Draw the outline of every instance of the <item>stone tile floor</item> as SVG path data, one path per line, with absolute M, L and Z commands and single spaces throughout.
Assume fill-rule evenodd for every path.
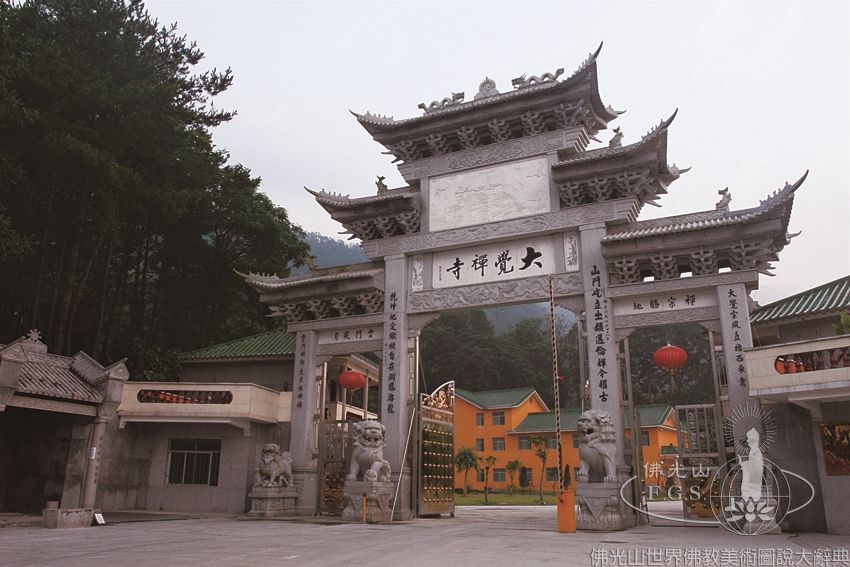
M 423 519 L 384 525 L 341 524 L 330 521 L 263 520 L 231 517 L 210 517 L 170 521 L 173 515 L 147 521 L 135 521 L 77 530 L 51 530 L 35 527 L 10 527 L 0 530 L 0 567 L 45 566 L 278 566 L 436 566 L 557 565 L 582 567 L 640 565 L 653 567 L 645 558 L 654 558 L 656 567 L 776 567 L 778 555 L 757 556 L 758 550 L 780 550 L 804 567 L 849 567 L 847 562 L 824 563 L 821 550 L 850 549 L 850 536 L 830 536 L 821 534 L 738 536 L 720 528 L 702 527 L 643 526 L 622 532 L 561 534 L 556 531 L 556 508 L 548 507 L 459 507 L 456 518 Z

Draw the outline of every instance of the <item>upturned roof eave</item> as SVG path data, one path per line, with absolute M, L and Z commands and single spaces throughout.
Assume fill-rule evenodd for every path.
M 786 204 L 790 206 L 782 212 L 782 231 L 784 236 L 788 226 L 795 193 L 808 176 L 808 171 L 793 184 L 788 184 L 755 207 L 733 211 L 720 215 L 712 215 L 713 211 L 704 211 L 644 221 L 637 221 L 624 226 L 616 232 L 609 234 L 603 238 L 603 244 L 675 234 L 756 222 L 760 222 Z M 665 224 L 660 221 L 670 220 Z M 700 216 L 708 217 L 700 220 Z
M 419 195 L 419 189 L 408 186 L 403 188 L 389 189 L 386 193 L 353 198 L 346 195 L 339 195 L 328 193 L 323 190 L 317 191 L 304 187 L 307 192 L 313 195 L 318 204 L 322 206 L 326 211 L 332 214 L 335 212 L 354 209 L 370 205 L 388 202 L 390 203 L 401 200 L 414 198 Z
M 656 152 L 656 158 L 659 164 L 664 166 L 658 169 L 664 173 L 671 173 L 666 161 L 667 139 L 668 130 L 678 112 L 677 108 L 670 117 L 660 123 L 635 142 L 618 148 L 603 147 L 575 154 L 552 165 L 553 171 L 588 163 L 596 163 L 607 160 L 620 159 L 638 154 L 642 151 L 650 150 Z M 655 141 L 656 145 L 650 145 Z
M 491 107 L 521 99 L 559 91 L 569 91 L 586 80 L 590 85 L 589 100 L 594 111 L 606 124 L 618 117 L 620 113 L 609 108 L 604 105 L 598 92 L 598 85 L 596 61 L 602 47 L 601 43 L 599 48 L 593 53 L 567 78 L 560 81 L 553 81 L 516 89 L 491 97 L 468 101 L 429 112 L 420 116 L 397 120 L 389 117 L 367 113 L 363 114 L 350 111 L 369 134 L 377 139 L 381 135 L 391 134 L 406 127 L 423 125 L 443 118 L 463 115 L 468 111 Z
M 316 269 L 305 275 L 286 278 L 280 278 L 274 275 L 267 275 L 250 273 L 246 274 L 236 271 L 238 275 L 242 277 L 247 284 L 258 292 L 263 293 L 335 281 L 359 279 L 373 277 L 383 272 L 383 268 L 372 262 Z

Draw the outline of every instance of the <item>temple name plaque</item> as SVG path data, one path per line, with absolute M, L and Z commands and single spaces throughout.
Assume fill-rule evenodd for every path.
M 483 283 L 496 282 L 549 274 L 555 271 L 554 247 L 551 238 L 539 238 L 473 247 L 434 253 L 432 285 L 435 289 Z

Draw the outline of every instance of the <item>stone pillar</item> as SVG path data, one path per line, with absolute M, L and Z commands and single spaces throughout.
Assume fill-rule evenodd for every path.
M 608 279 L 607 266 L 602 254 L 601 241 L 606 234 L 605 223 L 595 223 L 580 227 L 581 253 L 582 263 L 581 267 L 587 327 L 588 377 L 591 409 L 606 412 L 616 433 L 613 449 L 615 457 L 615 478 L 610 478 L 607 471 L 595 464 L 590 465 L 601 469 L 576 482 L 577 524 L 578 530 L 601 531 L 625 530 L 635 524 L 634 512 L 621 501 L 620 489 L 629 476 L 624 457 L 624 432 L 621 405 L 622 396 L 611 302 L 608 295 Z M 601 481 L 596 479 L 597 474 L 605 479 Z M 602 453 L 598 453 L 598 458 L 603 460 Z
M 95 504 L 100 462 L 103 443 L 103 438 L 108 420 L 110 419 L 103 417 L 97 417 L 93 428 L 86 470 L 84 490 L 82 500 L 82 508 L 94 508 Z
M 608 276 L 606 263 L 602 255 L 601 242 L 606 233 L 604 223 L 597 223 L 580 227 L 582 271 L 586 317 L 588 374 L 591 408 L 604 411 L 610 414 L 614 428 L 617 432 L 617 449 L 618 465 L 624 465 L 623 454 L 624 433 L 621 406 L 622 395 L 616 342 L 613 330 L 613 316 L 611 306 L 611 301 L 608 297 Z
M 380 386 L 380 421 L 385 425 L 387 433 L 384 457 L 390 464 L 394 488 L 401 475 L 402 483 L 395 506 L 395 519 L 409 519 L 412 514 L 410 498 L 411 472 L 404 458 L 404 452 L 410 426 L 411 406 L 408 402 L 412 399 L 409 357 L 408 324 L 406 309 L 408 265 L 406 257 L 401 254 L 385 257 L 384 317 L 382 371 Z
M 730 413 L 748 405 L 754 409 L 761 402 L 756 398 L 751 398 L 749 394 L 749 385 L 744 350 L 752 346 L 752 336 L 749 321 L 748 294 L 744 284 L 717 286 L 718 300 L 724 358 L 726 367 L 727 385 Z M 745 439 L 747 431 L 753 424 L 744 422 L 736 423 L 734 434 L 736 441 Z
M 296 348 L 292 397 L 290 450 L 293 460 L 293 470 L 294 484 L 301 490 L 296 507 L 298 515 L 310 515 L 314 512 L 318 497 L 318 466 L 316 455 L 318 412 L 317 363 L 316 357 L 318 342 L 318 332 L 311 330 L 298 331 L 296 338 Z

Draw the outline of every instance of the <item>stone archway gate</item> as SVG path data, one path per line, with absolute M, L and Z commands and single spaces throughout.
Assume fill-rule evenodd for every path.
M 501 93 L 491 79 L 484 79 L 472 101 L 460 94 L 424 105 L 422 116 L 399 120 L 369 113 L 355 115 L 360 124 L 393 155 L 407 186 L 390 189 L 378 178 L 376 195 L 356 198 L 314 190 L 315 200 L 363 244 L 369 263 L 319 270 L 294 278 L 249 274 L 244 279 L 297 336 L 291 444 L 296 481 L 301 489 L 299 512 L 313 513 L 317 496 L 318 366 L 334 354 L 373 351 L 382 357 L 380 418 L 388 430 L 385 455 L 401 488 L 395 517 L 409 518 L 414 508 L 411 460 L 403 455 L 416 399 L 413 353 L 418 330 L 444 310 L 547 301 L 549 275 L 553 278 L 556 303 L 585 315 L 591 404 L 610 413 L 617 431 L 617 454 L 623 463 L 623 399 L 616 345 L 636 327 L 698 321 L 721 335 L 727 379 L 723 393 L 732 407 L 750 400 L 742 350 L 750 346 L 749 294 L 790 239 L 787 229 L 795 192 L 805 177 L 778 190 L 751 209 L 731 210 L 727 191 L 713 210 L 638 222 L 642 206 L 655 203 L 685 170 L 667 163 L 668 132 L 675 113 L 633 143 L 623 145 L 620 131 L 604 146 L 587 150 L 589 142 L 621 113 L 602 103 L 597 88 L 597 50 L 573 74 L 561 79 L 562 71 L 513 80 L 513 88 Z

